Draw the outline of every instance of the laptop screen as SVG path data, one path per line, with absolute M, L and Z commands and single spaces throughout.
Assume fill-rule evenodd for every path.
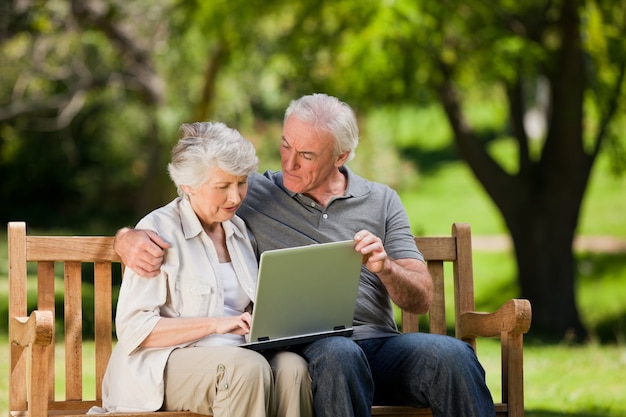
M 267 251 L 261 254 L 256 300 L 254 305 L 252 325 L 249 339 L 252 343 L 260 341 L 294 337 L 312 334 L 337 331 L 339 329 L 351 329 L 359 283 L 362 255 L 354 250 L 355 242 L 351 240 Z

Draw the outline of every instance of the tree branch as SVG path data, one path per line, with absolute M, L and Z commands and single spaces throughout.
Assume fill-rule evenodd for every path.
M 601 145 L 603 142 L 609 126 L 619 107 L 619 100 L 621 96 L 622 86 L 624 82 L 626 70 L 626 62 L 622 62 L 619 69 L 619 74 L 614 87 L 612 90 L 613 93 L 608 100 L 608 107 L 606 112 L 601 117 L 598 130 L 594 142 L 594 148 L 592 157 L 595 159 L 601 149 Z
M 73 88 L 61 94 L 49 95 L 41 98 L 41 100 L 30 100 L 26 99 L 22 100 L 13 98 L 6 106 L 0 108 L 0 122 L 6 121 L 23 116 L 38 114 L 54 113 L 58 114 L 55 124 L 59 127 L 67 126 L 82 107 L 85 102 L 80 99 L 87 91 L 109 85 L 110 77 L 93 79 L 88 82 L 80 82 L 73 86 Z
M 129 29 L 111 19 L 107 14 L 106 6 L 100 0 L 72 0 L 72 12 L 79 22 L 84 25 L 92 25 L 104 33 L 111 41 L 125 59 L 129 72 L 134 75 L 135 81 L 144 94 L 143 98 L 145 103 L 152 105 L 161 103 L 164 95 L 164 83 L 156 71 L 151 59 L 151 51 L 141 46 L 137 40 L 139 37 L 134 35 Z
M 509 112 L 513 130 L 513 135 L 519 147 L 519 155 L 518 159 L 519 167 L 519 171 L 522 176 L 529 173 L 531 165 L 528 142 L 528 136 L 524 124 L 524 116 L 525 112 L 524 101 L 524 96 L 520 77 L 516 77 L 515 82 L 506 85 L 506 90 L 509 107 Z
M 451 68 L 441 61 L 439 65 L 443 80 L 437 88 L 438 94 L 454 134 L 454 138 L 462 158 L 466 161 L 487 192 L 502 210 L 507 203 L 500 197 L 507 194 L 502 191 L 511 187 L 511 177 L 492 157 L 487 151 L 485 144 L 478 139 L 469 125 L 461 109 L 461 104 L 452 80 Z

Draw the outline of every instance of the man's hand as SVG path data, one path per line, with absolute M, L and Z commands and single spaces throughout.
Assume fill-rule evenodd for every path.
M 146 277 L 155 277 L 159 272 L 162 264 L 165 251 L 171 246 L 154 232 L 149 230 L 134 230 L 127 228 L 123 228 L 116 233 L 114 247 L 115 252 L 120 255 L 124 264 L 141 276 Z
M 385 262 L 388 258 L 381 239 L 370 232 L 366 230 L 362 230 L 355 234 L 354 240 L 356 241 L 355 250 L 362 254 L 363 254 L 363 262 L 369 271 L 376 273 L 381 272 L 385 266 Z
M 427 312 L 432 302 L 433 294 L 432 280 L 425 263 L 419 260 L 410 258 L 402 259 L 392 259 L 386 252 L 381 239 L 367 230 L 361 230 L 355 234 L 355 250 L 363 255 L 363 263 L 369 271 L 377 275 L 387 290 L 394 303 L 405 310 L 420 314 Z

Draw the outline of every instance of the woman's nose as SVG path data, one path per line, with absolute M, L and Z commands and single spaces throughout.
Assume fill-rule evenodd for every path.
M 232 202 L 236 204 L 238 204 L 242 199 L 240 192 L 238 187 L 232 187 L 229 192 L 228 199 Z

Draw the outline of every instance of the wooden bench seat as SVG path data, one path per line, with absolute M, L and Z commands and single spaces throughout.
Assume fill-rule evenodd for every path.
M 121 268 L 120 259 L 113 249 L 113 237 L 61 236 L 27 236 L 25 222 L 11 222 L 8 226 L 9 254 L 9 330 L 10 344 L 9 407 L 11 416 L 83 416 L 90 407 L 101 404 L 101 383 L 114 342 L 113 315 L 114 302 L 118 289 L 113 271 Z M 434 301 L 427 317 L 428 329 L 431 333 L 447 334 L 444 279 L 452 279 L 454 311 L 455 336 L 476 347 L 476 337 L 499 338 L 501 347 L 502 398 L 496 404 L 497 416 L 519 417 L 524 415 L 523 360 L 523 336 L 530 329 L 531 309 L 528 300 L 514 299 L 508 301 L 494 313 L 475 312 L 470 225 L 456 222 L 449 237 L 415 237 L 416 242 L 426 259 L 434 284 Z M 94 322 L 95 354 L 89 361 L 95 363 L 94 399 L 85 399 L 83 393 L 83 321 L 88 318 Z M 371 414 L 377 416 L 431 416 L 430 410 L 407 407 L 374 406 Z M 402 312 L 402 331 L 418 331 L 419 316 Z M 138 416 L 179 417 L 197 415 L 185 412 L 114 414 L 121 416 Z M 55 305 L 62 306 L 63 325 L 55 329 Z M 55 276 L 62 284 L 62 305 L 55 299 Z M 55 398 L 56 384 L 64 384 L 64 398 Z M 87 296 L 93 297 L 94 311 L 88 311 L 82 306 L 93 304 L 84 302 Z M 64 347 L 64 355 L 54 354 L 58 346 Z M 35 299 L 30 300 L 27 293 L 36 289 Z M 28 268 L 28 264 L 36 264 L 36 271 Z M 451 277 L 444 277 L 444 272 L 449 270 Z M 83 291 L 92 285 L 94 291 Z M 444 268 L 444 264 L 451 264 L 453 268 Z

